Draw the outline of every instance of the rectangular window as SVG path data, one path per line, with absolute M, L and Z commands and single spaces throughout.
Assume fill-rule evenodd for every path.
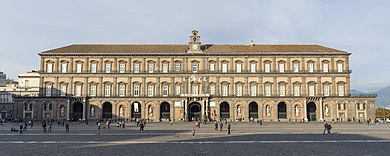
M 140 69 L 140 64 L 139 63 L 135 63 L 134 66 L 134 73 L 139 73 Z
M 210 86 L 210 93 L 211 95 L 215 95 L 215 85 L 213 84 L 211 85 Z
M 325 86 L 324 84 L 324 96 L 329 96 L 330 92 L 330 86 L 326 84 Z
M 96 63 L 92 63 L 91 66 L 91 73 L 96 73 L 97 69 L 97 64 Z
M 338 96 L 344 96 L 344 85 L 340 85 L 342 84 L 338 85 Z
M 267 63 L 265 65 L 265 72 L 268 73 L 270 72 L 270 65 L 271 64 Z
M 83 64 L 79 63 L 77 64 L 76 65 L 76 73 L 81 73 L 82 71 L 82 65 Z
M 242 65 L 243 64 L 238 64 L 237 63 L 236 68 L 237 73 L 241 73 Z
M 47 66 L 47 73 L 52 73 L 53 65 L 53 63 L 48 63 Z
M 163 66 L 163 73 L 168 73 L 168 64 L 164 63 Z
M 139 96 L 139 85 L 134 85 L 134 96 L 137 97 Z
M 223 85 L 222 88 L 222 96 L 228 96 L 228 85 Z
M 163 97 L 164 95 L 165 97 L 168 96 L 168 85 L 163 85 L 162 90 Z
M 95 95 L 96 97 L 96 86 L 97 88 L 96 84 L 91 84 L 90 88 L 91 86 L 90 91 L 90 96 L 94 97 Z
M 265 96 L 271 96 L 271 85 L 270 84 L 266 84 L 265 87 Z
M 106 64 L 105 69 L 105 73 L 110 73 L 111 71 L 111 63 L 106 63 L 105 66 Z
M 251 84 L 251 96 L 257 96 L 257 84 Z
M 279 85 L 279 96 L 285 96 L 285 91 L 286 87 L 283 83 L 282 85 Z
M 329 66 L 326 62 L 326 64 L 323 64 L 323 72 L 326 73 L 329 71 Z
M 154 71 L 154 64 L 153 63 L 149 63 L 149 69 L 148 67 L 149 71 L 148 69 L 149 73 L 153 73 Z
M 215 71 L 215 65 L 216 64 L 212 63 L 210 65 L 210 71 Z
M 192 95 L 198 95 L 199 93 L 199 85 L 194 85 L 196 84 L 192 85 Z
M 227 67 L 228 69 L 227 64 L 222 64 L 222 71 L 223 73 L 227 73 Z
M 46 96 L 51 96 L 52 94 L 52 85 L 47 85 L 46 88 Z
M 251 70 L 250 68 L 251 72 L 251 73 L 255 73 L 256 71 L 256 64 L 254 63 L 251 64 Z
M 309 63 L 308 66 L 308 72 L 314 72 L 314 64 L 313 63 Z
M 66 84 L 63 84 L 61 85 L 60 96 L 66 96 L 67 86 Z
M 125 63 L 120 63 L 120 73 L 125 73 L 126 68 L 125 67 Z
M 67 73 L 67 63 L 63 63 L 62 65 L 61 63 L 61 72 L 63 73 Z
M 111 85 L 110 84 L 106 84 L 105 87 L 104 95 L 107 97 L 109 97 L 111 94 Z
M 148 87 L 148 96 L 151 97 L 154 95 L 154 85 L 153 84 L 149 84 Z
M 179 84 L 178 83 L 175 87 L 175 95 L 180 95 L 180 92 L 181 88 Z
M 192 65 L 192 69 L 193 73 L 197 73 L 198 69 L 198 64 L 197 63 L 193 63 Z
M 299 84 L 295 84 L 294 87 L 294 96 L 300 96 L 300 85 Z
M 75 96 L 81 96 L 81 92 L 82 88 L 81 84 L 76 84 L 75 89 Z
M 337 64 L 338 68 L 337 67 L 338 72 L 343 72 L 343 64 L 341 63 L 339 63 Z
M 298 63 L 294 63 L 293 66 L 293 72 L 297 73 L 298 71 L 299 73 L 299 64 Z
M 309 85 L 309 96 L 315 96 L 315 85 L 311 84 L 313 85 Z
M 176 63 L 175 65 L 175 69 L 176 71 L 180 71 L 180 63 Z
M 125 84 L 120 84 L 119 87 L 119 95 L 120 97 L 124 97 L 125 95 L 125 87 L 126 89 Z
M 242 96 L 242 84 L 237 84 L 237 87 L 236 85 L 237 88 L 236 90 L 237 94 L 236 92 L 237 96 Z
M 285 64 L 279 64 L 279 72 L 281 73 L 285 72 L 284 71 Z

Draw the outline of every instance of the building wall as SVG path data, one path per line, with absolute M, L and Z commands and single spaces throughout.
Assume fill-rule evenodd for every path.
M 375 101 L 375 96 L 359 97 L 351 97 L 350 92 L 350 81 L 349 54 L 308 54 L 296 55 L 279 53 L 281 54 L 231 55 L 192 54 L 186 55 L 135 55 L 121 56 L 112 54 L 100 55 L 73 54 L 69 55 L 41 55 L 40 97 L 38 101 L 30 98 L 22 99 L 17 103 L 23 107 L 30 103 L 34 105 L 32 110 L 23 109 L 22 117 L 26 119 L 26 113 L 34 112 L 31 118 L 42 119 L 49 118 L 74 120 L 81 118 L 88 120 L 99 120 L 108 116 L 103 113 L 105 102 L 112 107 L 108 109 L 113 119 L 147 118 L 157 121 L 164 120 L 161 104 L 165 102 L 169 105 L 169 118 L 175 120 L 191 120 L 191 108 L 197 107 L 192 103 L 196 102 L 200 104 L 200 115 L 196 116 L 200 118 L 221 119 L 221 103 L 227 102 L 229 106 L 227 119 L 235 120 L 242 119 L 247 122 L 250 118 L 249 103 L 253 102 L 257 103 L 257 117 L 251 117 L 255 120 L 261 119 L 267 121 L 295 121 L 308 120 L 308 103 L 313 102 L 315 106 L 314 115 L 316 121 L 329 120 L 365 119 L 374 117 Z M 285 112 L 280 112 L 277 105 L 282 102 L 286 104 Z M 43 108 L 47 103 L 53 104 L 52 110 Z M 294 94 L 294 86 L 299 86 L 299 95 Z M 198 86 L 198 93 L 192 93 L 193 86 Z M 82 115 L 75 110 L 82 104 Z M 364 109 L 359 109 L 355 106 L 363 102 Z M 134 86 L 139 86 L 138 95 L 135 94 Z M 325 86 L 329 86 L 329 95 L 325 94 Z M 180 94 L 176 94 L 176 86 L 180 86 Z M 167 86 L 168 94 L 164 95 L 163 88 Z M 197 64 L 197 71 L 193 71 L 193 64 Z M 96 94 L 93 94 L 92 86 L 96 86 Z M 180 64 L 180 70 L 176 71 L 176 64 Z M 139 108 L 134 107 L 134 103 L 140 103 Z M 344 109 L 338 108 L 339 104 L 344 104 Z M 137 108 L 141 113 L 131 113 Z M 215 86 L 214 93 L 211 92 L 211 86 Z M 298 65 L 298 71 L 294 71 L 296 64 Z M 152 64 L 154 70 L 148 70 Z M 153 86 L 152 93 L 148 86 Z M 94 65 L 95 63 L 97 69 L 92 69 Z M 163 69 L 167 65 L 167 72 Z M 136 70 L 137 63 L 140 69 Z M 329 66 L 326 71 L 325 66 Z

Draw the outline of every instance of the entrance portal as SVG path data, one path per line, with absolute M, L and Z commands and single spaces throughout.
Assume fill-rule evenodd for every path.
M 112 117 L 112 104 L 109 102 L 105 102 L 103 105 L 103 114 L 102 118 L 105 119 L 111 119 Z
M 160 107 L 160 120 L 163 121 L 167 119 L 168 119 L 169 122 L 170 116 L 170 106 L 168 102 L 163 102 Z
M 316 106 L 314 102 L 309 102 L 307 105 L 307 117 L 308 121 L 316 121 Z
M 201 116 L 201 106 L 198 102 L 194 102 L 190 104 L 189 107 L 188 120 L 191 121 L 198 120 Z
M 80 121 L 78 120 L 82 119 L 83 115 L 83 104 L 80 102 L 75 102 L 73 105 L 73 120 L 76 121 Z
M 250 119 L 254 118 L 252 119 L 257 119 L 258 117 L 258 106 L 256 102 L 251 102 L 249 105 L 249 117 Z
M 141 117 L 141 104 L 138 102 L 134 102 L 133 104 L 132 102 L 131 113 L 131 117 L 136 119 L 140 119 Z
M 230 119 L 230 107 L 228 103 L 226 102 L 222 102 L 220 105 L 220 118 L 223 119 Z
M 278 105 L 278 119 L 287 119 L 287 113 L 286 104 L 284 102 L 280 102 Z

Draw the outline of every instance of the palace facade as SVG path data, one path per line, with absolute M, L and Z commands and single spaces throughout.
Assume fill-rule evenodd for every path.
M 356 121 L 375 117 L 375 95 L 350 95 L 350 78 L 349 57 L 352 53 L 318 45 L 289 45 L 243 44 L 201 44 L 198 31 L 194 30 L 190 38 L 189 44 L 136 44 L 114 45 L 72 45 L 41 52 L 39 97 L 18 97 L 17 102 L 21 119 L 28 120 L 58 119 L 75 120 L 128 119 L 132 118 L 147 119 L 155 121 L 208 119 L 212 120 L 227 119 L 233 121 L 243 120 L 284 121 L 325 121 L 336 120 L 345 121 L 349 120 Z

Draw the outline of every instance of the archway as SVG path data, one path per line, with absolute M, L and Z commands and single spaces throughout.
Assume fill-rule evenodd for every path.
M 286 104 L 284 102 L 280 102 L 278 105 L 278 119 L 287 119 L 287 113 Z
M 307 105 L 307 117 L 308 121 L 316 121 L 316 104 L 313 102 L 309 102 Z
M 229 103 L 225 102 L 222 102 L 220 105 L 220 118 L 223 119 L 230 119 L 230 108 Z
M 249 105 L 249 118 L 252 119 L 257 119 L 258 117 L 258 106 L 256 102 L 251 102 Z
M 141 117 L 141 104 L 138 102 L 134 102 L 133 104 L 132 102 L 131 113 L 131 117 L 136 119 L 140 119 Z
M 160 120 L 162 121 L 166 120 L 169 121 L 170 117 L 170 104 L 167 102 L 163 102 L 162 104 L 161 102 L 160 109 Z
M 109 102 L 105 102 L 103 105 L 103 114 L 102 118 L 105 119 L 111 119 L 112 117 L 112 104 Z
M 73 120 L 76 121 L 77 121 L 83 118 L 83 104 L 80 102 L 75 102 L 73 105 Z
M 201 106 L 198 102 L 194 102 L 190 104 L 188 110 L 189 108 L 188 115 L 188 120 L 191 121 L 199 119 L 201 116 Z

